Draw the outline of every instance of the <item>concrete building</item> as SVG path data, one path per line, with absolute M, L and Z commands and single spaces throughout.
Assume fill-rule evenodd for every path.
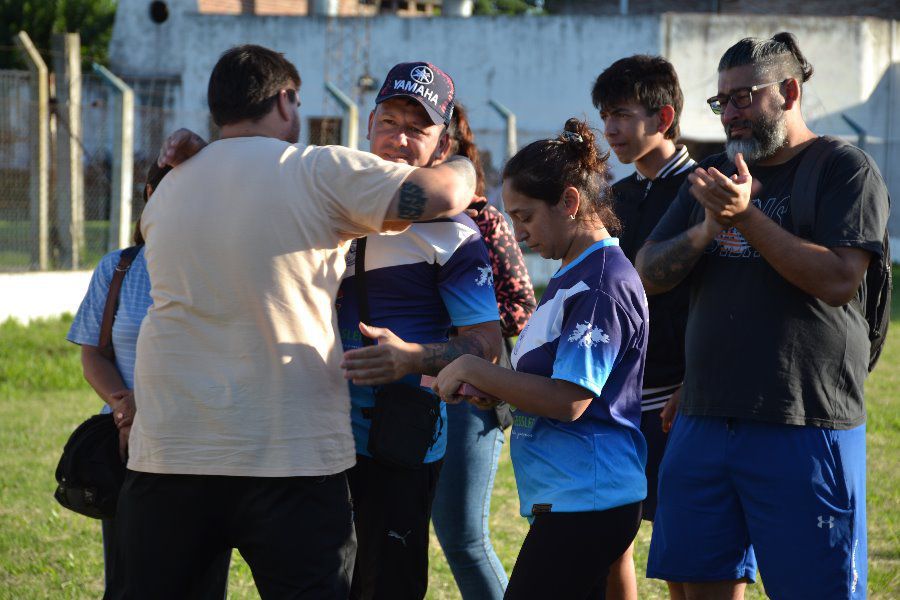
M 900 21 L 877 18 L 670 13 L 633 16 L 598 15 L 450 18 L 403 18 L 392 14 L 366 17 L 262 16 L 245 11 L 222 14 L 199 10 L 202 0 L 169 0 L 164 21 L 153 20 L 146 1 L 120 2 L 110 49 L 113 72 L 130 80 L 152 85 L 162 119 L 157 133 L 143 133 L 145 153 L 155 155 L 161 132 L 184 126 L 208 136 L 212 132 L 205 101 L 208 76 L 220 53 L 238 43 L 257 43 L 283 51 L 302 72 L 303 143 L 330 138 L 329 128 L 343 117 L 338 104 L 325 93 L 324 82 L 331 82 L 359 104 L 360 147 L 366 148 L 366 121 L 377 89 L 388 69 L 398 62 L 420 59 L 434 62 L 455 76 L 459 99 L 468 106 L 479 145 L 490 153 L 489 163 L 499 170 L 506 155 L 505 123 L 488 101 L 500 102 L 518 116 L 518 145 L 557 133 L 568 116 L 581 116 L 600 124 L 589 97 L 592 83 L 601 70 L 618 58 L 635 53 L 661 54 L 675 63 L 686 95 L 682 127 L 683 139 L 710 149 L 725 139 L 718 119 L 703 102 L 716 91 L 716 65 L 723 51 L 743 36 L 768 37 L 783 29 L 794 32 L 816 72 L 804 89 L 804 112 L 815 132 L 842 136 L 863 145 L 879 164 L 894 199 L 900 198 Z M 894 211 L 890 224 L 896 257 L 900 251 L 900 211 Z M 626 176 L 631 169 L 613 163 L 615 176 Z M 18 312 L 2 306 L 0 319 Z M 265 0 L 232 4 L 263 6 Z M 71 301 L 55 311 L 74 310 Z M 47 281 L 28 280 L 46 289 Z M 307 6 L 331 0 L 308 0 Z
M 692 12 L 733 15 L 744 14 L 771 15 L 820 16 L 862 16 L 895 19 L 900 18 L 900 4 L 895 0 L 855 0 L 851 3 L 838 0 L 805 0 L 801 2 L 785 2 L 785 0 L 547 0 L 545 4 L 553 14 L 586 14 L 603 15 L 624 14 L 635 15 L 671 12 Z
M 490 152 L 494 168 L 499 168 L 505 156 L 504 123 L 487 102 L 494 99 L 517 114 L 519 145 L 556 132 L 570 115 L 598 119 L 588 97 L 592 81 L 603 68 L 622 56 L 640 52 L 665 55 L 678 69 L 686 96 L 682 130 L 686 141 L 722 142 L 722 126 L 703 101 L 716 91 L 716 64 L 723 51 L 742 36 L 767 37 L 783 29 L 794 32 L 817 72 L 805 88 L 804 110 L 815 131 L 860 140 L 882 168 L 894 198 L 900 197 L 900 21 L 872 18 L 721 15 L 693 13 L 634 16 L 590 16 L 586 15 L 409 19 L 392 16 L 334 18 L 207 14 L 199 11 L 197 0 L 168 1 L 169 17 L 164 23 L 152 22 L 142 2 L 120 3 L 110 49 L 113 71 L 127 77 L 167 77 L 174 82 L 172 127 L 186 126 L 208 135 L 210 130 L 205 101 L 208 74 L 221 52 L 238 43 L 256 43 L 282 50 L 298 67 L 303 78 L 304 142 L 315 141 L 321 119 L 341 118 L 339 106 L 323 90 L 329 80 L 358 103 L 361 140 L 376 89 L 390 65 L 415 58 L 433 61 L 455 77 L 459 99 L 468 106 L 480 145 Z M 900 212 L 893 217 L 892 230 L 900 237 Z M 615 165 L 615 175 L 624 176 L 629 170 Z

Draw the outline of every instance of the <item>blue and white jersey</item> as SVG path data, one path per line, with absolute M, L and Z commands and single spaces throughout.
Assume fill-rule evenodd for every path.
M 491 267 L 486 247 L 474 222 L 464 214 L 456 217 L 413 224 L 401 234 L 371 236 L 367 237 L 365 263 L 371 325 L 388 328 L 404 341 L 414 343 L 446 343 L 451 326 L 459 327 L 499 320 Z M 347 350 L 362 347 L 355 270 L 355 241 L 347 256 L 347 268 L 337 298 L 338 319 L 343 348 Z M 352 423 L 357 452 L 368 456 L 367 444 L 371 420 L 363 415 L 374 405 L 373 387 L 350 384 Z M 444 457 L 446 445 L 446 407 L 441 403 L 441 428 L 438 439 L 426 456 L 426 462 L 433 462 Z M 411 385 L 418 385 L 422 375 L 412 374 L 403 379 Z
M 619 247 L 616 237 L 598 241 L 553 276 L 536 310 L 522 332 L 510 358 L 514 370 L 572 382 L 595 394 L 582 416 L 571 424 L 514 410 L 511 452 L 523 516 L 530 517 L 537 512 L 583 512 L 604 510 L 643 500 L 646 496 L 646 443 L 640 431 L 641 392 L 649 323 L 647 299 L 636 271 Z
M 116 365 L 126 387 L 133 390 L 137 338 L 141 324 L 152 302 L 150 294 L 150 282 L 144 257 L 144 248 L 140 248 L 122 282 L 118 309 L 113 323 L 112 336 Z M 101 259 L 93 274 L 86 294 L 75 316 L 66 339 L 80 345 L 84 344 L 98 346 L 103 314 L 112 277 L 121 255 L 122 250 L 115 250 Z M 108 405 L 104 405 L 103 412 L 110 412 Z

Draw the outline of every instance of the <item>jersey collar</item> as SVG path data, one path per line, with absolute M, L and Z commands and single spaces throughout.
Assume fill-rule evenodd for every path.
M 570 263 L 556 272 L 552 278 L 556 278 L 561 276 L 570 270 L 581 262 L 592 253 L 606 247 L 619 246 L 619 239 L 615 237 L 609 237 L 596 242 L 583 251 L 579 256 Z

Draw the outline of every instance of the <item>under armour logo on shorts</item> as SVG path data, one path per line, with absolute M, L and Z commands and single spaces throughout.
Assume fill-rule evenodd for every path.
M 834 516 L 830 516 L 826 521 L 823 516 L 817 516 L 818 522 L 818 527 L 823 528 L 826 524 L 830 530 L 834 526 L 834 520 L 835 520 Z

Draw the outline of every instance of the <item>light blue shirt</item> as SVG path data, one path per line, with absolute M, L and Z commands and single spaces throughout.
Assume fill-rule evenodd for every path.
M 150 281 L 144 258 L 144 249 L 141 247 L 123 281 L 120 293 L 118 309 L 113 323 L 112 338 L 116 365 L 126 387 L 133 390 L 137 339 L 141 324 L 152 302 L 150 294 Z M 112 277 L 121 255 L 120 249 L 103 256 L 93 274 L 86 294 L 76 314 L 66 339 L 80 345 L 98 346 L 103 314 Z M 109 412 L 109 406 L 105 405 L 103 412 Z

